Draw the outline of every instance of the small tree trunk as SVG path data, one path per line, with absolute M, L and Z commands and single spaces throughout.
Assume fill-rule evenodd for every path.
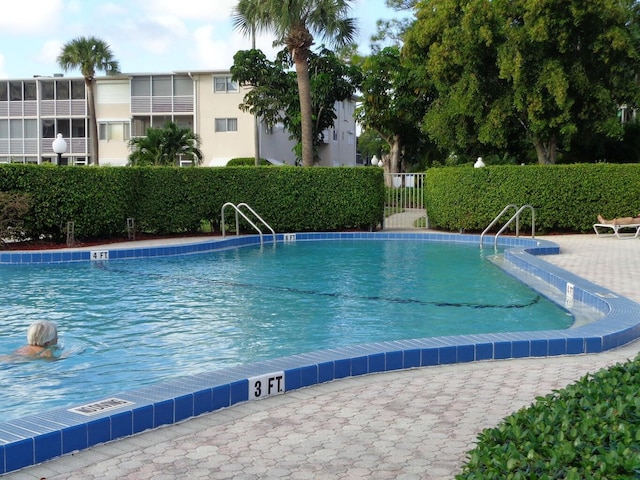
M 534 140 L 535 147 L 539 164 L 544 165 L 555 164 L 557 155 L 557 140 L 556 136 L 552 136 L 549 141 L 545 142 L 536 137 Z
M 99 167 L 99 148 L 98 133 L 94 91 L 94 82 L 93 78 L 85 78 L 85 83 L 87 91 L 87 102 L 89 117 L 89 134 L 91 145 L 91 154 L 93 158 L 92 164 Z
M 301 123 L 302 166 L 313 166 L 314 162 L 313 145 L 313 132 L 312 127 L 313 123 L 310 81 L 308 66 L 306 55 L 297 52 L 294 59 L 296 68 L 297 79 L 300 103 Z

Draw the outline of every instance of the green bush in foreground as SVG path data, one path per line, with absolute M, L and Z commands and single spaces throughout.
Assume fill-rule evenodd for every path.
M 587 375 L 574 384 L 546 396 L 537 398 L 534 404 L 507 417 L 496 428 L 486 429 L 479 434 L 477 447 L 469 452 L 469 461 L 457 479 L 614 479 L 640 478 L 640 355 L 634 360 Z

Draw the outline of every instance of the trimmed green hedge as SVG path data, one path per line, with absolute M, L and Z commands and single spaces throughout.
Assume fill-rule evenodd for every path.
M 30 193 L 33 207 L 24 218 L 25 227 L 33 237 L 42 234 L 60 237 L 68 221 L 75 221 L 75 237 L 84 239 L 123 235 L 126 231 L 126 218 L 134 217 L 138 231 L 164 234 L 198 232 L 203 222 L 209 222 L 218 231 L 222 204 L 247 202 L 278 232 L 342 230 L 354 228 L 367 229 L 379 223 L 384 211 L 384 184 L 382 172 L 377 169 L 351 168 L 243 167 L 209 168 L 137 167 L 65 168 L 43 165 L 0 164 L 0 191 Z M 226 214 L 235 217 L 230 209 Z
M 486 429 L 478 435 L 478 446 L 469 453 L 469 461 L 457 479 L 491 480 L 496 479 L 566 479 L 570 480 L 640 478 L 640 360 L 639 356 L 634 360 L 586 376 L 574 384 L 547 396 L 538 398 L 532 406 L 523 409 L 506 418 L 496 428 Z
M 454 231 L 463 230 L 479 232 L 487 227 L 506 205 L 515 204 L 519 206 L 530 204 L 535 208 L 536 232 L 590 232 L 599 212 L 606 218 L 637 215 L 640 211 L 640 164 L 577 164 L 572 165 L 538 166 L 498 166 L 479 168 L 435 168 L 427 170 L 425 190 L 425 200 L 431 227 Z M 531 228 L 531 214 L 526 210 L 520 217 L 520 227 Z M 510 218 L 505 215 L 502 225 Z

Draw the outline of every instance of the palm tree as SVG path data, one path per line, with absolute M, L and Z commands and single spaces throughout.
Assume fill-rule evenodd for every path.
M 163 128 L 148 128 L 145 137 L 134 137 L 128 142 L 132 152 L 129 157 L 129 166 L 151 165 L 158 166 L 178 166 L 181 158 L 192 161 L 195 166 L 202 163 L 203 156 L 199 147 L 200 137 L 188 127 L 182 128 L 172 122 L 167 122 Z
M 249 36 L 255 30 L 272 30 L 276 36 L 275 43 L 285 45 L 288 50 L 295 65 L 300 103 L 302 140 L 302 165 L 311 167 L 314 162 L 313 146 L 312 107 L 308 59 L 311 47 L 314 42 L 314 34 L 319 36 L 326 44 L 340 47 L 354 43 L 356 31 L 355 19 L 348 17 L 351 0 L 254 0 L 240 0 L 234 9 L 233 18 L 234 28 Z
M 64 44 L 61 52 L 57 59 L 58 64 L 65 72 L 74 69 L 79 69 L 84 78 L 87 94 L 87 103 L 89 115 L 89 126 L 94 165 L 98 166 L 99 162 L 97 120 L 96 116 L 94 91 L 96 70 L 104 71 L 108 75 L 119 74 L 119 64 L 114 58 L 109 45 L 102 40 L 95 37 L 79 37 Z

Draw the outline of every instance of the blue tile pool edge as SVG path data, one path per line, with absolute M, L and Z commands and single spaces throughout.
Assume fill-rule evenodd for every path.
M 260 380 L 266 387 L 277 386 L 285 392 L 347 377 L 405 369 L 485 360 L 597 353 L 623 345 L 640 337 L 640 305 L 544 261 L 538 255 L 559 254 L 559 247 L 551 242 L 533 239 L 502 237 L 498 244 L 506 248 L 504 256 L 506 261 L 564 292 L 570 284 L 573 298 L 605 313 L 602 319 L 587 325 L 567 330 L 439 337 L 358 345 L 291 356 L 180 378 L 154 385 L 114 394 L 113 398 L 128 404 L 86 416 L 64 408 L 0 423 L 0 475 L 18 470 L 76 451 L 251 400 L 256 391 L 255 382 Z M 108 248 L 108 260 L 114 260 L 200 253 L 261 243 L 259 236 L 241 236 L 178 245 L 128 249 Z M 363 232 L 277 234 L 277 242 L 292 241 L 352 239 L 367 240 L 415 240 L 479 244 L 479 235 L 428 233 Z M 22 252 L 9 254 L 14 263 L 25 265 L 31 264 L 90 261 L 90 251 L 76 250 L 49 256 L 48 252 Z M 273 244 L 266 236 L 264 248 L 272 248 Z

